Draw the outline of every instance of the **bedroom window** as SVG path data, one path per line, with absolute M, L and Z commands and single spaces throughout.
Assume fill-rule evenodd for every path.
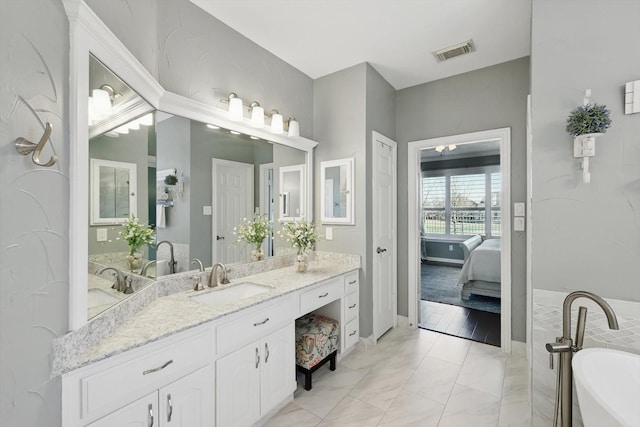
M 501 199 L 500 195 L 501 183 L 499 167 L 492 166 L 470 170 L 454 170 L 424 171 L 422 179 L 422 234 L 446 236 L 450 235 L 463 236 L 478 234 L 488 237 L 495 237 L 500 236 L 501 213 L 500 209 Z

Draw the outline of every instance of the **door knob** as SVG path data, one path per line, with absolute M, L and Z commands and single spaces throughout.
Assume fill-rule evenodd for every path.
M 378 254 L 382 253 L 388 251 L 386 250 L 388 249 L 384 248 L 377 247 L 377 250 L 376 250 Z
M 217 235 L 216 238 L 216 240 L 223 240 L 225 239 L 224 236 L 221 236 Z

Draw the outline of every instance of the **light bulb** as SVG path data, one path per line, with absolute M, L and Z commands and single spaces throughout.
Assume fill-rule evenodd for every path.
M 228 112 L 230 120 L 238 121 L 242 121 L 244 117 L 243 110 L 243 104 L 242 99 L 238 98 L 235 93 L 231 93 L 228 98 L 229 100 L 229 108 Z

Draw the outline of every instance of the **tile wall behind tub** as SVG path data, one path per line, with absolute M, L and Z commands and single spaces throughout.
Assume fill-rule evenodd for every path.
M 535 427 L 552 425 L 553 420 L 557 375 L 556 370 L 549 369 L 549 354 L 545 347 L 546 342 L 555 342 L 555 338 L 562 335 L 562 303 L 567 294 L 557 292 L 534 290 L 532 347 L 533 369 L 533 418 Z M 575 327 L 577 319 L 579 306 L 583 305 L 588 306 L 584 347 L 605 347 L 640 354 L 640 303 L 610 300 L 608 301 L 616 313 L 619 324 L 619 330 L 609 330 L 605 315 L 599 307 L 592 307 L 586 299 L 582 298 L 574 301 L 571 314 L 572 328 L 572 337 L 575 338 Z M 583 427 L 574 393 L 574 427 Z M 557 355 L 554 359 L 554 368 L 558 366 Z

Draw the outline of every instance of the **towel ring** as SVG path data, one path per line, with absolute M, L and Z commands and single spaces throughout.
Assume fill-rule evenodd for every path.
M 22 137 L 17 138 L 15 141 L 15 147 L 19 154 L 26 155 L 33 153 L 32 158 L 33 163 L 39 166 L 49 167 L 54 165 L 57 161 L 57 157 L 53 154 L 48 162 L 44 163 L 40 162 L 40 156 L 42 151 L 52 132 L 52 124 L 46 121 L 45 127 L 45 131 L 39 142 L 36 144 Z

